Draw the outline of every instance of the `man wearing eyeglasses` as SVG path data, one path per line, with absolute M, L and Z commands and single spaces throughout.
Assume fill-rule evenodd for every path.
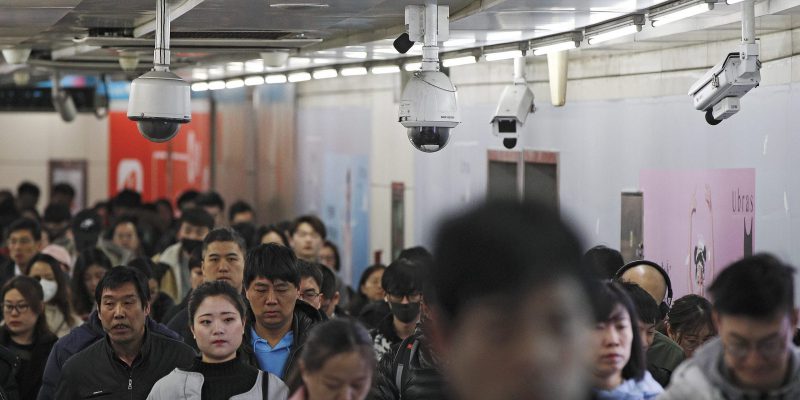
M 298 292 L 298 298 L 311 305 L 318 310 L 320 310 L 322 305 L 321 293 L 321 289 L 323 278 L 322 272 L 317 264 L 301 260 L 297 260 L 297 264 L 301 279 Z
M 381 284 L 386 294 L 385 300 L 389 305 L 391 313 L 379 322 L 376 329 L 370 331 L 373 338 L 373 347 L 379 360 L 386 352 L 390 351 L 391 346 L 399 343 L 413 334 L 420 317 L 420 303 L 422 299 L 421 289 L 422 291 L 421 266 L 401 257 L 389 265 L 383 275 Z
M 745 258 L 736 262 L 720 273 L 709 289 L 714 308 L 713 317 L 719 333 L 719 338 L 710 341 L 697 350 L 692 358 L 680 366 L 673 375 L 672 383 L 660 399 L 743 399 L 747 398 L 770 399 L 800 399 L 800 350 L 792 344 L 792 336 L 798 321 L 798 310 L 794 303 L 794 269 L 769 255 L 763 254 Z

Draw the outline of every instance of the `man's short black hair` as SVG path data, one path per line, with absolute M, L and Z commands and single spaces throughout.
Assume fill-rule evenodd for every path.
M 720 314 L 748 317 L 754 319 L 771 319 L 782 313 L 791 313 L 794 309 L 794 268 L 782 262 L 770 254 L 763 253 L 747 257 L 735 262 L 719 273 L 709 289 L 714 309 Z
M 290 248 L 274 243 L 261 244 L 250 251 L 247 255 L 245 263 L 244 280 L 245 288 L 248 288 L 255 279 L 260 278 L 264 278 L 272 281 L 281 280 L 299 287 L 300 281 L 300 274 L 297 265 L 297 259 L 295 254 Z
M 268 225 L 266 226 L 261 226 L 257 231 L 254 238 L 254 244 L 260 244 L 264 236 L 271 232 L 273 232 L 279 236 L 284 246 L 289 246 L 288 240 L 284 231 L 276 225 Z
M 400 259 L 406 259 L 412 262 L 422 266 L 429 267 L 433 262 L 433 256 L 428 249 L 422 246 L 417 246 L 404 249 L 400 252 L 397 258 Z
M 127 283 L 133 283 L 143 309 L 147 306 L 150 296 L 149 286 L 145 275 L 139 270 L 135 268 L 127 266 L 117 266 L 110 269 L 104 276 L 98 284 L 95 291 L 95 300 L 99 309 L 101 304 L 103 292 L 107 289 L 112 290 L 120 287 Z
M 322 284 L 320 287 L 320 292 L 324 295 L 326 299 L 330 300 L 335 296 L 336 290 L 336 278 L 334 273 L 331 269 L 324 266 L 320 264 L 318 264 L 322 273 Z
M 41 227 L 39 223 L 32 219 L 23 217 L 13 221 L 6 230 L 6 238 L 10 237 L 11 234 L 18 231 L 27 230 L 32 234 L 34 240 L 37 241 L 41 240 Z
M 256 238 L 256 233 L 257 229 L 255 225 L 249 222 L 242 222 L 231 225 L 231 228 L 239 234 L 244 240 L 246 244 L 246 248 L 245 252 L 254 246 L 255 244 L 260 242 L 260 239 L 257 243 Z
M 211 190 L 201 194 L 195 199 L 197 206 L 204 207 L 217 207 L 224 211 L 225 209 L 225 203 L 221 195 L 215 191 Z
M 201 227 L 206 227 L 211 231 L 214 227 L 214 219 L 208 212 L 201 208 L 192 208 L 181 213 L 180 222 L 181 224 L 186 223 L 194 226 Z
M 588 250 L 583 257 L 583 262 L 585 267 L 594 272 L 597 278 L 602 279 L 614 279 L 617 272 L 625 263 L 623 258 L 620 252 L 614 249 L 602 245 L 598 245 Z
M 625 291 L 633 303 L 637 313 L 637 317 L 639 321 L 649 324 L 654 324 L 661 319 L 659 307 L 651 295 L 637 284 L 630 282 L 619 282 L 620 285 Z
M 210 231 L 203 240 L 202 251 L 203 256 L 211 243 L 218 242 L 234 242 L 239 248 L 243 257 L 247 252 L 248 248 L 244 238 L 235 230 L 231 228 L 218 228 Z
M 301 224 L 305 223 L 311 226 L 317 234 L 319 234 L 322 239 L 325 239 L 327 234 L 325 226 L 321 219 L 316 216 L 312 215 L 304 215 L 295 219 L 291 226 L 290 231 L 290 235 L 294 235 L 297 230 Z
M 386 293 L 400 296 L 421 293 L 423 288 L 422 283 L 423 279 L 422 272 L 425 267 L 409 260 L 404 258 L 399 258 L 388 266 L 384 272 L 381 282 L 382 287 Z
M 128 266 L 136 269 L 143 273 L 147 279 L 155 279 L 154 264 L 149 259 L 145 258 L 137 258 L 130 260 L 127 264 Z
M 70 222 L 72 217 L 71 212 L 68 206 L 64 204 L 56 203 L 50 203 L 45 209 L 43 217 L 43 222 L 54 223 L 59 223 Z
M 25 195 L 29 195 L 34 197 L 38 199 L 41 193 L 39 187 L 35 184 L 29 181 L 22 181 L 17 188 L 17 196 Z
M 188 189 L 181 193 L 176 202 L 179 209 L 183 209 L 184 204 L 190 202 L 194 202 L 200 194 L 199 192 L 193 189 Z
M 120 207 L 123 207 L 131 209 L 137 209 L 142 207 L 142 198 L 140 193 L 130 189 L 124 189 L 112 198 L 110 202 L 112 209 Z
M 434 303 L 438 304 L 444 323 L 450 323 L 458 319 L 471 304 L 482 299 L 503 297 L 511 300 L 519 297 L 520 293 L 529 293 L 537 288 L 571 279 L 581 286 L 584 292 L 592 291 L 590 275 L 581 268 L 581 246 L 575 234 L 560 218 L 558 209 L 538 203 L 522 203 L 508 200 L 489 202 L 445 220 L 437 232 L 434 249 L 435 261 L 431 269 L 431 278 L 437 298 Z
M 323 274 L 320 267 L 327 268 L 314 263 L 309 262 L 302 260 L 297 260 L 297 266 L 300 274 L 301 280 L 305 278 L 310 277 L 316 282 L 318 287 L 320 288 L 320 293 L 324 281 Z
M 235 215 L 241 213 L 249 212 L 254 213 L 254 210 L 250 204 L 244 201 L 240 200 L 233 203 L 229 208 L 228 213 L 229 221 L 233 221 Z
M 61 194 L 65 195 L 71 199 L 75 198 L 75 189 L 68 183 L 63 182 L 55 184 L 52 188 L 52 194 Z

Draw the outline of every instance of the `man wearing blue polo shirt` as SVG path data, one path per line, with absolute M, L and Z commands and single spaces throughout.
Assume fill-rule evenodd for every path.
M 246 259 L 244 277 L 246 296 L 250 304 L 249 317 L 241 352 L 246 361 L 252 365 L 286 380 L 297 367 L 295 361 L 312 326 L 323 319 L 321 315 L 315 308 L 298 299 L 298 289 L 300 282 L 300 273 L 297 267 L 297 258 L 290 248 L 272 243 L 261 245 L 250 251 Z

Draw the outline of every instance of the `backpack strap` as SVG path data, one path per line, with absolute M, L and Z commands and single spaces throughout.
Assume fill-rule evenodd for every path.
M 395 354 L 392 365 L 395 378 L 395 387 L 397 388 L 399 399 L 403 399 L 403 385 L 405 381 L 405 373 L 409 367 L 410 361 L 413 355 L 419 347 L 419 340 L 418 340 L 412 336 L 402 341 Z
M 262 391 L 263 399 L 265 400 L 269 400 L 269 374 L 263 371 L 259 371 L 262 381 Z

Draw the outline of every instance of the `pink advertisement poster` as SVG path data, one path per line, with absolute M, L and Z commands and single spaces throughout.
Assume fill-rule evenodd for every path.
M 710 169 L 706 170 L 644 170 L 640 172 L 640 186 L 643 193 L 643 228 L 644 258 L 659 263 L 667 270 L 672 281 L 675 299 L 691 293 L 706 296 L 705 291 L 719 272 L 733 261 L 753 253 L 755 202 L 755 169 Z

